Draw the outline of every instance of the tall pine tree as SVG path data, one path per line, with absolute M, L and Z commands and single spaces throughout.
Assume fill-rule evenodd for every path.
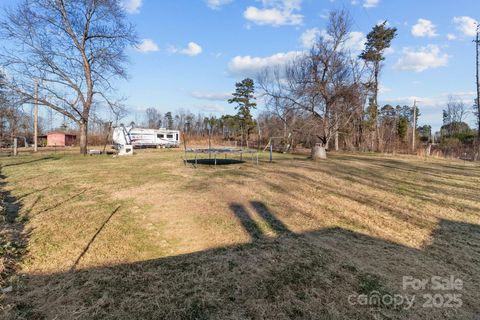
M 379 80 L 379 76 L 381 69 L 381 62 L 385 59 L 384 54 L 385 49 L 389 48 L 393 39 L 394 39 L 397 34 L 397 29 L 393 27 L 387 27 L 387 20 L 382 23 L 374 26 L 367 36 L 367 40 L 364 51 L 358 56 L 371 66 L 373 74 L 373 83 L 369 84 L 373 93 L 368 112 L 370 116 L 374 116 L 376 118 L 370 119 L 374 124 L 377 137 L 379 140 L 378 129 L 378 125 L 376 116 L 378 113 L 378 102 Z
M 255 125 L 251 112 L 252 109 L 256 109 L 257 104 L 254 102 L 256 98 L 255 99 L 254 92 L 255 94 L 254 82 L 251 78 L 246 78 L 240 82 L 236 83 L 236 91 L 232 94 L 232 98 L 227 101 L 231 104 L 234 103 L 238 104 L 235 107 L 242 129 L 242 136 L 244 131 L 246 134 L 246 140 L 248 140 L 249 136 Z M 242 143 L 243 145 L 243 138 Z

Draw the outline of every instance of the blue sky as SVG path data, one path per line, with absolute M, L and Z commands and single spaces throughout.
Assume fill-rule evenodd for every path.
M 233 91 L 235 82 L 246 76 L 252 76 L 261 66 L 284 63 L 288 58 L 305 49 L 312 37 L 321 33 L 325 27 L 329 10 L 344 8 L 350 11 L 353 21 L 350 47 L 353 51 L 361 49 L 365 36 L 377 22 L 385 20 L 398 29 L 398 37 L 393 41 L 392 49 L 388 52 L 381 78 L 380 103 L 411 104 L 418 98 L 422 116 L 419 124 L 429 123 L 437 130 L 442 122 L 442 109 L 450 94 L 460 97 L 469 105 L 473 103 L 475 84 L 475 67 L 473 37 L 480 7 L 480 0 L 439 1 L 435 0 L 245 0 L 123 0 L 130 20 L 136 24 L 138 33 L 143 42 L 139 48 L 128 50 L 131 62 L 128 67 L 130 78 L 127 82 L 118 82 L 119 94 L 128 97 L 127 104 L 133 111 L 129 119 L 142 119 L 144 108 L 154 107 L 163 112 L 183 109 L 217 115 L 234 112 L 232 107 L 225 102 L 227 94 Z

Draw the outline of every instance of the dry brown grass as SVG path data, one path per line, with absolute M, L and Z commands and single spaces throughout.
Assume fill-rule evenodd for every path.
M 262 162 L 260 166 L 247 163 L 219 166 L 199 166 L 195 169 L 182 163 L 179 150 L 144 150 L 131 158 L 83 157 L 68 154 L 36 157 L 27 156 L 3 161 L 3 191 L 9 193 L 19 205 L 17 221 L 24 222 L 28 245 L 18 276 L 10 280 L 15 290 L 3 296 L 4 314 L 8 318 L 115 319 L 205 318 L 226 319 L 261 318 L 364 319 L 409 319 L 472 318 L 479 309 L 480 287 L 477 271 L 480 264 L 480 168 L 478 164 L 411 157 L 358 154 L 333 154 L 328 161 L 314 163 L 301 156 L 277 155 L 275 163 Z M 354 306 L 348 303 L 348 295 L 374 290 L 392 294 L 416 294 L 402 289 L 402 276 L 429 277 L 433 275 L 460 277 L 464 283 L 462 308 L 423 308 L 420 300 L 409 310 L 384 306 Z

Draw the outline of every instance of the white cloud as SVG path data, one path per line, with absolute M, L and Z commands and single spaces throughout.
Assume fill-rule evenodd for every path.
M 312 47 L 317 39 L 320 35 L 322 31 L 318 28 L 313 28 L 307 30 L 302 33 L 299 40 L 304 48 L 312 48 Z
M 384 49 L 383 54 L 386 56 L 393 54 L 395 51 L 395 49 L 391 47 L 387 47 L 389 48 Z
M 232 0 L 206 0 L 207 6 L 212 9 L 215 10 L 217 10 L 221 8 L 221 7 L 230 3 L 234 1 Z
M 143 0 L 122 0 L 121 3 L 122 7 L 129 13 L 136 14 L 140 12 L 140 7 L 142 6 Z
M 329 19 L 330 15 L 330 11 L 326 9 L 323 9 L 322 13 L 318 16 L 321 18 L 326 20 Z
M 390 92 L 393 90 L 390 88 L 380 84 L 379 87 L 379 93 L 385 93 Z
M 421 72 L 430 69 L 446 66 L 448 63 L 449 55 L 440 52 L 440 48 L 436 45 L 429 45 L 425 47 L 422 47 L 418 50 L 414 50 L 410 48 L 403 48 L 403 55 L 397 62 L 394 66 L 395 69 L 405 71 L 410 71 Z
M 153 40 L 149 39 L 143 39 L 141 43 L 137 46 L 136 50 L 143 53 L 158 52 L 160 49 L 156 43 Z
M 200 54 L 203 50 L 201 46 L 194 42 L 189 42 L 187 48 L 180 50 L 180 53 L 191 56 L 195 56 Z
M 404 97 L 399 97 L 382 99 L 383 101 L 391 104 L 408 105 L 412 105 L 414 101 L 418 101 L 423 106 L 433 106 L 437 105 L 438 101 L 437 99 L 427 97 L 411 96 L 402 96 Z
M 363 50 L 365 46 L 365 42 L 367 41 L 365 34 L 361 32 L 354 31 L 349 33 L 349 36 L 345 43 L 345 47 L 347 50 L 356 51 L 361 51 Z
M 449 33 L 447 35 L 447 39 L 450 40 L 455 40 L 457 38 L 455 34 Z
M 189 42 L 186 48 L 182 49 L 177 48 L 173 46 L 168 47 L 168 51 L 173 54 L 178 53 L 191 56 L 195 56 L 200 54 L 204 51 L 203 50 L 201 46 L 194 42 Z
M 262 0 L 263 6 L 262 8 L 251 6 L 246 9 L 244 13 L 244 18 L 258 25 L 270 25 L 274 26 L 291 25 L 300 25 L 303 21 L 303 16 L 297 12 L 301 9 L 301 4 L 302 0 Z
M 392 104 L 411 105 L 416 100 L 418 105 L 422 108 L 432 108 L 444 105 L 447 103 L 450 97 L 453 97 L 462 101 L 466 103 L 471 103 L 475 98 L 477 92 L 471 91 L 458 91 L 456 92 L 444 92 L 437 95 L 429 97 L 425 96 L 407 96 L 390 98 L 382 99 L 384 101 Z
M 317 28 L 307 29 L 300 37 L 299 40 L 303 47 L 307 49 L 312 48 L 318 38 L 322 37 L 327 40 L 331 39 L 331 37 L 325 30 L 321 30 Z M 364 33 L 355 31 L 349 33 L 348 39 L 345 41 L 344 48 L 348 50 L 355 51 L 360 51 L 364 49 L 364 45 L 366 41 L 366 37 Z
M 168 52 L 172 54 L 178 53 L 179 51 L 179 49 L 174 46 L 169 46 L 167 49 Z
M 363 7 L 368 8 L 372 8 L 377 6 L 379 2 L 379 0 L 365 0 L 363 6 Z
M 223 56 L 223 53 L 222 52 L 212 53 L 214 52 L 210 53 L 210 55 L 217 59 Z
M 231 93 L 215 93 L 197 92 L 193 92 L 192 91 L 191 96 L 198 99 L 214 101 L 225 101 L 231 98 Z
M 459 99 L 467 103 L 472 103 L 476 98 L 476 92 L 474 91 L 458 91 L 454 92 L 445 92 L 441 94 L 441 96 L 448 99 L 448 98 L 453 97 L 457 99 Z
M 303 54 L 303 52 L 299 51 L 292 51 L 284 53 L 278 53 L 271 56 L 265 57 L 239 56 L 234 57 L 229 64 L 229 72 L 234 75 L 243 76 L 248 76 L 253 77 L 257 75 L 257 73 L 266 68 L 271 67 L 282 66 L 293 60 L 295 58 Z
M 196 108 L 202 111 L 207 112 L 224 112 L 225 108 L 223 106 L 217 105 L 202 105 L 200 106 L 196 106 Z
M 429 20 L 420 18 L 415 25 L 412 26 L 411 31 L 412 35 L 415 37 L 434 37 L 438 35 L 436 31 L 436 26 Z
M 477 21 L 474 19 L 470 17 L 466 16 L 458 16 L 460 17 L 455 17 L 454 16 L 453 21 L 456 26 L 457 30 L 458 30 L 466 36 L 470 36 L 472 37 L 476 35 Z

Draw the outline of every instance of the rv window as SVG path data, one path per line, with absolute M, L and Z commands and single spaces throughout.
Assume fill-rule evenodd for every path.
M 172 139 L 173 138 L 173 134 L 167 134 L 167 138 Z
M 164 134 L 157 134 L 157 138 L 164 138 Z
M 176 140 L 178 141 L 179 140 L 178 137 L 180 135 L 176 134 Z

